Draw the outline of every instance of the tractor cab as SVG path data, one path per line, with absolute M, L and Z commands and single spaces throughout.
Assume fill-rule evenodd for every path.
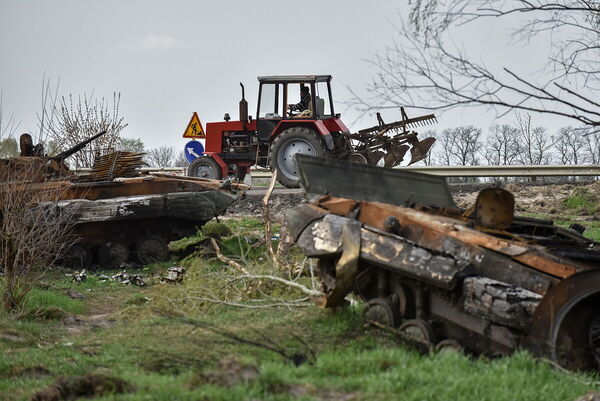
M 289 76 L 262 76 L 257 78 L 260 84 L 257 113 L 257 127 L 259 140 L 268 140 L 282 120 L 321 120 L 335 118 L 333 102 L 331 91 L 331 75 L 291 75 Z

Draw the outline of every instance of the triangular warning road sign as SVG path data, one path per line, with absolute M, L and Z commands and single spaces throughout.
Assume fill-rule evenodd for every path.
M 194 112 L 192 117 L 183 135 L 184 138 L 205 138 L 206 136 L 203 128 L 198 116 L 196 112 Z

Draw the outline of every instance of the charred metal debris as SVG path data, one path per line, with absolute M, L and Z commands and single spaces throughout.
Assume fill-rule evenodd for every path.
M 302 186 L 314 199 L 287 213 L 289 231 L 298 246 L 310 257 L 317 258 L 325 296 L 318 302 L 324 307 L 333 308 L 347 304 L 346 296 L 352 293 L 367 303 L 365 318 L 380 326 L 386 326 L 428 348 L 463 348 L 472 352 L 494 355 L 508 354 L 517 349 L 526 349 L 572 370 L 600 370 L 600 244 L 584 237 L 576 230 L 558 227 L 551 221 L 514 215 L 514 199 L 511 193 L 498 187 L 482 190 L 474 206 L 466 210 L 456 207 L 443 178 L 421 174 L 325 159 L 298 156 Z
M 162 174 L 144 174 L 139 169 L 142 165 L 142 154 L 127 152 L 111 152 L 96 156 L 94 165 L 88 174 L 78 175 L 67 167 L 66 159 L 106 133 L 97 134 L 56 156 L 46 156 L 42 144 L 34 145 L 30 135 L 24 134 L 20 137 L 21 156 L 0 160 L 0 194 L 20 188 L 42 199 L 49 198 L 42 206 L 50 211 L 61 211 L 72 217 L 73 232 L 78 238 L 61 263 L 79 270 L 95 268 L 119 268 L 129 263 L 147 264 L 166 261 L 169 255 L 168 243 L 194 233 L 209 220 L 224 213 L 233 202 L 245 193 L 248 187 L 243 184 L 209 179 Z

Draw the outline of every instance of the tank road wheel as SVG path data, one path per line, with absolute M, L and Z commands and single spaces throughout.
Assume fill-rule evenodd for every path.
M 65 265 L 71 268 L 76 269 L 89 269 L 92 267 L 94 260 L 94 256 L 92 251 L 89 246 L 84 244 L 78 243 L 72 246 L 66 254 L 64 260 Z
M 158 236 L 146 236 L 139 240 L 136 246 L 136 255 L 140 263 L 144 265 L 154 263 L 165 261 L 168 259 L 169 253 L 166 241 Z
M 425 321 L 421 319 L 415 319 L 411 320 L 407 320 L 400 326 L 399 331 L 405 336 L 410 339 L 418 342 L 422 344 L 426 344 L 431 347 L 435 341 L 435 336 L 432 328 L 430 324 Z
M 98 252 L 98 257 L 99 261 L 103 267 L 118 267 L 127 261 L 129 256 L 129 251 L 128 247 L 124 244 L 118 241 L 109 241 L 99 247 Z
M 436 352 L 453 352 L 451 351 L 462 353 L 463 349 L 457 341 L 453 339 L 446 339 L 437 343 L 434 348 Z
M 289 188 L 295 188 L 299 186 L 299 179 L 296 159 L 295 154 L 303 154 L 311 156 L 324 157 L 328 157 L 328 152 L 324 141 L 313 131 L 305 127 L 291 127 L 278 134 L 270 147 L 269 156 L 269 160 L 271 171 L 277 169 L 279 173 L 277 179 L 283 185 Z
M 376 298 L 369 301 L 364 316 L 365 321 L 370 322 L 374 322 L 385 326 L 394 328 L 398 326 L 400 318 L 397 308 L 392 302 L 387 299 L 381 298 Z
M 221 168 L 218 164 L 212 157 L 208 156 L 203 156 L 196 159 L 189 165 L 188 170 L 188 176 L 201 178 L 214 179 L 218 180 L 222 179 L 222 172 Z
M 600 303 L 600 269 L 591 269 L 579 272 L 561 281 L 556 285 L 550 288 L 538 306 L 533 317 L 529 337 L 529 346 L 536 354 L 548 357 L 563 367 L 572 370 L 587 370 L 598 371 L 600 367 L 600 311 L 598 307 Z

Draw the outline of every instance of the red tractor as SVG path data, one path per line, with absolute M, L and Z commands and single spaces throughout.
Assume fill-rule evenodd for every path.
M 243 179 L 252 166 L 256 165 L 278 171 L 277 180 L 286 187 L 298 187 L 298 176 L 295 155 L 299 153 L 316 156 L 350 160 L 355 162 L 392 167 L 399 164 L 407 151 L 411 150 L 411 164 L 425 158 L 435 139 L 429 138 L 419 142 L 416 132 L 407 131 L 408 127 L 416 124 L 423 125 L 436 120 L 434 115 L 430 115 L 409 119 L 402 109 L 402 121 L 385 124 L 378 113 L 378 125 L 352 134 L 335 112 L 331 90 L 331 75 L 297 75 L 293 76 L 269 76 L 257 77 L 260 84 L 256 120 L 248 115 L 248 108 L 242 83 L 242 99 L 239 105 L 240 121 L 230 121 L 229 115 L 225 114 L 224 121 L 206 124 L 206 138 L 204 155 L 194 160 L 189 166 L 188 175 L 192 176 L 219 179 L 230 176 Z

